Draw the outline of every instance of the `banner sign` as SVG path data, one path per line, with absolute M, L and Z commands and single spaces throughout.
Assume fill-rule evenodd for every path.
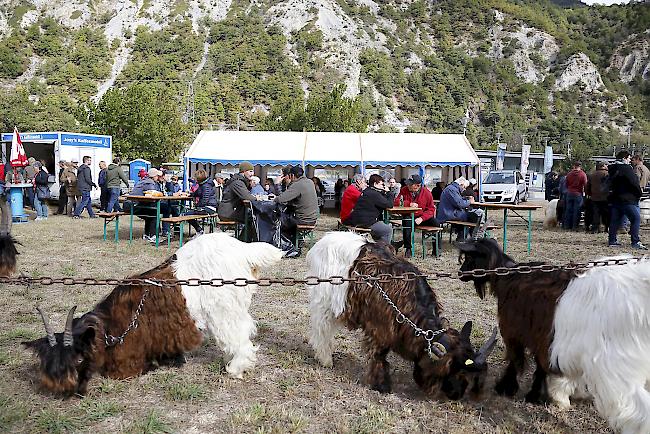
M 496 162 L 495 169 L 498 170 L 503 170 L 505 155 L 505 153 L 507 145 L 506 143 L 499 143 L 498 145 L 496 158 Z
M 521 161 L 520 170 L 521 173 L 523 177 L 525 177 L 529 165 L 529 161 L 531 145 L 522 145 Z
M 87 135 L 77 134 L 61 133 L 61 145 L 74 146 L 84 146 L 91 147 L 110 148 L 111 146 L 111 136 Z
M 544 174 L 548 173 L 552 171 L 553 163 L 553 151 L 552 146 L 546 146 L 545 150 L 544 161 Z
M 20 136 L 21 141 L 42 141 L 49 140 L 53 141 L 58 139 L 58 133 L 21 133 Z M 2 134 L 2 141 L 8 142 L 12 140 L 12 134 L 11 133 L 7 134 Z

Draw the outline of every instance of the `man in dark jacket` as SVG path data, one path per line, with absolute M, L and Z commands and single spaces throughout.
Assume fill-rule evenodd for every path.
M 100 161 L 99 164 L 100 171 L 98 175 L 98 185 L 100 189 L 100 211 L 106 211 L 110 195 L 109 189 L 107 187 L 106 180 L 107 170 L 107 166 L 105 161 Z
M 638 205 L 642 192 L 639 184 L 639 180 L 630 164 L 631 160 L 630 155 L 628 151 L 622 150 L 616 156 L 617 160 L 608 167 L 610 188 L 609 201 L 611 208 L 611 214 L 609 230 L 609 238 L 608 243 L 610 247 L 617 247 L 621 245 L 617 239 L 617 231 L 621 224 L 621 221 L 624 215 L 630 220 L 630 232 L 632 248 L 643 250 L 649 250 L 640 241 L 639 233 L 640 229 L 640 213 Z
M 79 219 L 82 211 L 86 208 L 90 218 L 97 218 L 92 209 L 92 203 L 90 195 L 91 188 L 96 188 L 97 186 L 92 180 L 90 165 L 91 163 L 91 157 L 87 156 L 83 156 L 83 164 L 77 169 L 77 185 L 82 197 L 80 202 L 75 210 L 73 218 Z
M 65 184 L 63 182 L 59 182 L 60 187 L 59 188 L 59 193 L 58 206 L 56 214 L 61 215 L 65 213 L 67 201 L 67 196 Z M 59 170 L 57 179 L 60 180 L 65 169 L 66 164 L 66 160 L 60 160 L 58 164 L 59 164 Z
M 218 215 L 221 220 L 225 220 L 234 221 L 242 223 L 245 221 L 245 216 L 246 208 L 243 202 L 245 200 L 253 201 L 257 199 L 249 192 L 250 179 L 253 175 L 254 171 L 253 165 L 249 162 L 241 162 L 239 168 L 239 173 L 233 174 L 229 180 L 225 185 L 221 201 L 218 208 Z
M 289 175 L 283 180 L 288 182 L 287 189 L 274 199 L 275 202 L 283 205 L 287 205 L 287 211 L 282 214 L 281 218 L 282 230 L 289 238 L 293 239 L 297 225 L 315 225 L 319 214 L 318 201 L 317 195 L 312 181 L 304 176 L 304 169 L 300 166 L 294 166 L 289 171 Z
M 393 206 L 394 195 L 389 190 L 381 176 L 374 174 L 370 176 L 368 183 L 369 185 L 362 193 L 348 218 L 341 223 L 350 226 L 355 226 L 371 229 L 371 234 L 375 240 L 381 239 L 390 244 L 392 237 L 392 227 L 382 221 L 383 214 L 384 210 Z
M 585 188 L 586 195 L 590 197 L 590 201 L 592 209 L 591 216 L 592 216 L 591 225 L 585 221 L 585 226 L 590 229 L 592 233 L 596 233 L 600 232 L 600 228 L 601 220 L 604 225 L 606 233 L 608 232 L 609 222 L 609 212 L 607 199 L 608 193 L 605 189 L 603 181 L 608 174 L 607 165 L 603 162 L 597 162 L 595 170 L 588 175 L 588 182 Z
M 109 197 L 106 209 L 107 212 L 122 212 L 119 202 L 119 197 L 121 193 L 121 185 L 122 181 L 128 188 L 129 185 L 128 178 L 120 166 L 120 158 L 116 157 L 106 170 L 106 186 L 109 192 Z

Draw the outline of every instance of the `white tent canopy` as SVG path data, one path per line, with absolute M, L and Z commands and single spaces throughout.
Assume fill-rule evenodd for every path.
M 186 167 L 191 163 L 207 163 L 229 165 L 237 165 L 241 160 L 264 166 L 276 166 L 290 164 L 297 164 L 326 167 L 343 166 L 380 167 L 393 166 L 413 166 L 423 168 L 427 166 L 474 166 L 479 164 L 479 158 L 465 136 L 460 134 L 371 133 L 305 132 L 231 131 L 201 131 L 186 153 L 184 159 Z

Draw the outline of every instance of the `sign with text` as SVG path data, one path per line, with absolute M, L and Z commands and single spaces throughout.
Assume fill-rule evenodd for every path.
M 85 146 L 89 147 L 110 148 L 111 146 L 111 136 L 89 135 L 75 134 L 65 133 L 61 133 L 61 145 L 72 146 Z

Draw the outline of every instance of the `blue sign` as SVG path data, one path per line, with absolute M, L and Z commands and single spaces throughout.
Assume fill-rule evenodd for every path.
M 54 140 L 58 140 L 58 133 L 20 133 L 20 137 L 22 141 L 27 141 Z M 2 141 L 10 142 L 12 139 L 13 133 L 7 133 L 2 135 Z
M 111 136 L 88 135 L 76 134 L 65 133 L 61 133 L 61 145 L 74 146 L 84 146 L 91 147 L 110 148 L 111 146 Z

